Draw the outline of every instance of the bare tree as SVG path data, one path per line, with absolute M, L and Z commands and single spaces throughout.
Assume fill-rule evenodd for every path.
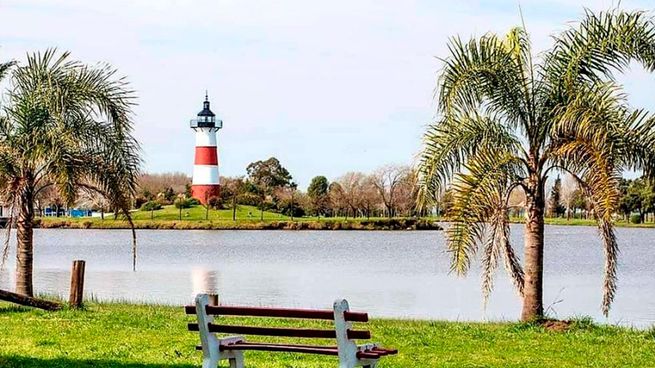
M 362 191 L 362 186 L 365 176 L 363 173 L 357 172 L 348 172 L 334 181 L 339 184 L 336 194 L 340 197 L 341 204 L 345 204 L 347 211 L 350 210 L 355 218 L 360 207 L 360 202 Z
M 399 186 L 410 170 L 407 166 L 391 165 L 387 165 L 378 169 L 372 174 L 373 182 L 385 207 L 388 217 L 392 217 L 395 215 L 397 194 L 398 188 Z
M 359 205 L 362 211 L 367 218 L 370 218 L 374 211 L 379 210 L 382 204 L 377 188 L 375 184 L 375 178 L 371 175 L 364 177 L 362 181 L 361 180 L 359 199 Z
M 567 221 L 571 219 L 572 212 L 574 210 L 578 189 L 579 191 L 579 186 L 575 179 L 568 175 L 565 175 L 562 181 L 561 188 L 561 201 L 565 208 Z
M 164 192 L 167 188 L 171 188 L 176 193 L 184 193 L 187 184 L 191 183 L 191 179 L 186 174 L 178 172 L 174 172 L 172 173 L 147 173 L 141 174 L 138 181 L 139 191 L 139 195 L 150 194 L 155 197 L 159 193 Z
M 413 216 L 416 212 L 416 203 L 418 192 L 416 177 L 416 172 L 413 170 L 408 168 L 404 173 L 397 185 L 395 191 L 395 200 L 394 211 L 396 215 L 400 214 L 406 216 Z

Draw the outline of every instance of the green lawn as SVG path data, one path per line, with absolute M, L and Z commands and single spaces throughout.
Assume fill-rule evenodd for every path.
M 338 217 L 324 218 L 308 217 L 294 218 L 293 222 L 289 217 L 281 214 L 265 211 L 263 217 L 265 221 L 261 221 L 261 212 L 254 206 L 239 206 L 236 215 L 237 221 L 233 221 L 232 209 L 207 211 L 203 206 L 197 206 L 185 209 L 181 211 L 173 206 L 167 206 L 157 211 L 133 211 L 131 216 L 137 229 L 251 229 L 320 230 L 374 230 L 441 229 L 432 219 L 398 218 L 350 218 Z M 122 217 L 115 221 L 112 214 L 107 214 L 104 219 L 97 217 L 91 218 L 47 217 L 37 218 L 37 226 L 43 228 L 94 228 L 98 229 L 129 228 L 127 221 Z
M 233 214 L 232 209 L 226 209 L 218 210 L 210 209 L 208 213 L 204 206 L 199 205 L 190 208 L 182 209 L 181 215 L 182 221 L 205 221 L 207 220 L 216 222 L 225 221 L 233 221 Z M 171 205 L 155 211 L 133 211 L 132 216 L 135 221 L 150 221 L 151 219 L 157 221 L 180 221 L 180 210 Z M 245 221 L 257 222 L 261 221 L 261 212 L 257 207 L 251 206 L 239 205 L 237 209 L 236 217 L 238 222 Z M 279 213 L 264 211 L 264 221 L 289 221 L 290 217 Z M 104 221 L 99 218 L 92 218 L 44 217 L 43 221 L 59 221 L 63 220 L 74 221 Z M 316 221 L 318 218 L 311 216 L 294 218 L 294 221 Z M 343 217 L 335 217 L 325 218 L 323 217 L 319 220 L 342 221 L 347 219 Z M 387 218 L 374 217 L 370 218 L 360 218 L 354 220 L 377 220 L 379 219 L 386 220 Z M 113 221 L 113 214 L 105 214 L 105 221 Z M 353 220 L 352 217 L 347 220 Z
M 174 228 L 183 228 L 187 225 L 193 227 L 193 223 L 210 222 L 217 224 L 214 228 L 233 227 L 232 209 L 212 210 L 208 211 L 208 220 L 206 220 L 207 212 L 203 206 L 197 206 L 182 210 L 182 222 L 180 222 L 180 210 L 171 205 L 156 211 L 133 211 L 132 215 L 135 222 L 147 228 L 157 228 L 157 224 L 161 224 L 161 228 L 170 228 L 173 221 L 177 224 Z M 97 218 L 70 218 L 66 217 L 56 218 L 48 217 L 40 219 L 46 225 L 60 223 L 64 221 L 74 224 L 89 223 L 95 228 L 104 228 L 125 227 L 126 225 L 123 220 L 114 221 L 112 214 L 107 214 L 104 220 Z M 261 222 L 260 210 L 254 206 L 239 205 L 237 211 L 237 223 L 253 224 Z M 596 226 L 595 220 L 591 219 L 546 218 L 544 223 L 552 225 Z M 347 220 L 351 222 L 370 221 L 388 221 L 388 218 L 356 218 L 333 217 L 329 218 L 320 218 L 319 221 L 343 222 Z M 264 210 L 264 222 L 291 221 L 288 216 Z M 620 220 L 615 223 L 617 227 L 655 227 L 655 223 L 635 224 Z M 294 222 L 317 222 L 317 217 L 294 218 Z M 525 218 L 511 218 L 514 223 L 522 223 Z M 430 221 L 440 221 L 438 217 L 425 218 Z
M 200 353 L 194 350 L 199 338 L 194 333 L 186 331 L 186 323 L 193 318 L 185 316 L 181 308 L 116 304 L 91 304 L 86 311 L 46 312 L 14 308 L 0 304 L 0 368 L 30 367 L 69 368 L 92 367 L 144 368 L 159 367 L 183 368 L 200 366 Z M 398 348 L 401 354 L 383 359 L 382 368 L 434 367 L 655 367 L 655 330 L 638 331 L 614 327 L 601 327 L 582 322 L 576 323 L 568 332 L 549 332 L 538 326 L 508 323 L 500 324 L 383 320 L 373 320 L 370 324 L 374 339 L 386 346 Z M 247 352 L 245 364 L 249 367 L 273 368 L 306 367 L 336 367 L 335 357 Z M 263 320 L 265 325 L 289 325 L 289 321 Z M 256 321 L 228 318 L 232 321 L 251 323 Z

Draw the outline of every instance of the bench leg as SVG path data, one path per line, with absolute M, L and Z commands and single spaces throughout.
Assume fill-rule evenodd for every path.
M 232 368 L 244 368 L 244 357 L 242 352 L 237 352 L 234 357 L 229 359 L 229 367 Z
M 217 368 L 218 364 L 218 359 L 213 357 L 207 357 L 203 359 L 203 361 L 202 368 Z

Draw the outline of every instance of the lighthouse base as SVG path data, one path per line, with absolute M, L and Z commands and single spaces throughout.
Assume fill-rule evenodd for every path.
M 220 194 L 220 185 L 191 185 L 191 191 L 192 197 L 198 199 L 202 204 L 206 204 L 212 197 L 218 197 Z

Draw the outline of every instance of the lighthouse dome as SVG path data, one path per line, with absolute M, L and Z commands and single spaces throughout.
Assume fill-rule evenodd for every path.
M 216 115 L 211 111 L 210 107 L 210 103 L 208 99 L 208 95 L 206 93 L 205 100 L 203 103 L 203 108 L 197 115 L 197 120 L 192 120 L 191 125 L 192 128 L 198 128 L 202 127 L 213 128 L 215 127 L 220 129 L 222 126 L 222 121 L 218 119 L 218 125 L 216 119 Z

